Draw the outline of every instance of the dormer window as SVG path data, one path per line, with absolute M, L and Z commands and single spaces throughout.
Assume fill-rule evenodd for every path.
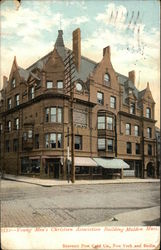
M 151 118 L 151 109 L 150 108 L 146 108 L 146 116 L 147 118 Z
M 131 103 L 130 106 L 130 114 L 135 114 L 135 103 Z
M 105 73 L 104 78 L 104 84 L 107 86 L 111 85 L 110 84 L 110 77 L 108 73 Z
M 16 87 L 16 83 L 15 79 L 12 79 L 11 85 L 13 89 L 14 88 Z
M 78 91 L 82 91 L 83 89 L 82 85 L 79 81 L 77 84 L 76 82 L 76 90 Z
M 34 97 L 34 87 L 31 87 L 29 90 L 29 99 L 33 99 Z

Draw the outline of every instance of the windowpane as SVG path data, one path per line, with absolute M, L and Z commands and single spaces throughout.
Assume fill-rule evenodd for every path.
M 45 147 L 48 148 L 49 148 L 49 134 L 46 134 L 45 137 Z
M 103 98 L 103 93 L 99 92 L 97 92 L 97 103 L 103 105 L 103 101 L 104 103 Z
M 6 152 L 10 152 L 10 141 L 8 140 L 6 140 L 5 146 Z
M 55 133 L 51 133 L 50 136 L 50 147 L 52 148 L 56 148 L 56 134 Z
M 110 99 L 110 107 L 112 108 L 116 108 L 116 97 L 111 96 Z
M 135 114 L 135 103 L 131 103 L 130 106 L 130 114 Z
M 147 137 L 150 138 L 152 137 L 152 129 L 151 128 L 147 128 Z
M 8 121 L 7 124 L 7 129 L 9 133 L 11 130 L 11 121 Z
M 107 117 L 107 129 L 109 130 L 113 130 L 113 118 L 111 117 Z
M 12 84 L 12 88 L 15 88 L 16 84 L 16 82 L 14 78 L 11 83 Z
M 19 104 L 19 95 L 18 93 L 15 97 L 15 105 L 18 106 Z
M 45 111 L 45 121 L 48 122 L 49 122 L 49 108 L 46 108 Z
M 63 81 L 57 81 L 57 87 L 58 89 L 62 89 L 63 87 Z
M 51 113 L 51 122 L 56 122 L 56 108 L 51 108 L 50 113 L 51 111 L 50 115 Z
M 61 148 L 62 146 L 62 134 L 58 134 L 58 139 L 57 137 L 58 143 L 58 148 Z
M 13 151 L 16 152 L 18 151 L 18 139 L 14 139 L 13 142 Z
M 19 119 L 17 117 L 15 120 L 15 129 L 18 130 L 19 128 Z
M 127 153 L 130 154 L 131 154 L 132 150 L 131 143 L 129 142 L 127 142 Z
M 39 147 L 39 134 L 35 134 L 35 148 L 38 149 Z
M 136 154 L 140 154 L 140 144 L 136 143 Z
M 131 124 L 128 124 L 127 122 L 126 127 L 126 135 L 130 135 L 131 133 Z
M 47 81 L 46 85 L 47 83 L 47 89 L 53 88 L 53 82 L 51 81 Z
M 139 136 L 139 126 L 137 125 L 135 125 L 135 136 Z
M 148 144 L 148 155 L 152 155 L 152 145 Z
M 105 150 L 105 138 L 98 138 L 98 150 Z
M 108 151 L 113 152 L 113 139 L 107 139 L 107 147 Z
M 28 138 L 31 139 L 32 137 L 32 130 L 29 130 L 28 133 Z
M 75 149 L 80 150 L 82 149 L 82 136 L 80 136 L 76 135 L 75 138 Z
M 60 123 L 62 123 L 62 108 L 58 108 L 58 118 L 57 122 Z
M 8 109 L 11 109 L 11 99 L 9 98 L 7 102 Z
M 146 108 L 146 116 L 147 118 L 151 118 L 151 109 L 150 108 Z
M 98 116 L 98 129 L 105 129 L 105 116 Z

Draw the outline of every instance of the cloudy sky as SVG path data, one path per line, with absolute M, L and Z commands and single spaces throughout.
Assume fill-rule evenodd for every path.
M 58 29 L 63 29 L 64 33 L 64 41 L 66 46 L 72 48 L 72 31 L 78 27 L 81 29 L 82 45 L 82 54 L 98 62 L 102 59 L 102 49 L 110 44 L 111 48 L 111 56 L 114 69 L 118 72 L 128 76 L 128 71 L 136 70 L 136 87 L 140 90 L 144 89 L 149 81 L 150 86 L 156 105 L 156 119 L 160 120 L 160 77 L 159 73 L 160 65 L 159 51 L 160 45 L 159 0 L 122 0 L 116 0 L 112 1 L 108 0 L 88 0 L 84 1 L 78 0 L 73 1 L 61 0 L 21 0 L 22 4 L 17 11 L 13 0 L 4 0 L 1 7 L 1 75 L 9 76 L 10 69 L 15 55 L 19 66 L 26 68 L 44 55 L 52 50 L 57 36 Z M 0 88 L 2 88 L 2 77 L 1 82 Z M 159 126 L 159 122 L 156 124 Z

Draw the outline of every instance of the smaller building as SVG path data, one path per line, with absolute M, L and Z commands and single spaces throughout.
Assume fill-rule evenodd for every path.
M 160 150 L 161 152 L 161 146 L 160 148 L 161 142 L 160 138 L 161 136 L 161 132 L 159 128 L 157 127 L 155 127 L 156 142 L 156 154 L 157 168 L 157 177 L 159 178 L 161 176 L 160 173 L 161 170 L 160 165 L 161 154 Z

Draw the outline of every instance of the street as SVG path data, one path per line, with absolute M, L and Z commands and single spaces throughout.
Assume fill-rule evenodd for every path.
M 160 183 L 146 183 L 114 184 L 84 185 L 58 186 L 50 187 L 44 187 L 36 185 L 6 180 L 1 180 L 1 227 L 50 227 L 55 226 L 62 227 L 88 225 L 103 221 L 108 220 L 117 214 L 147 208 L 151 208 L 160 205 Z

